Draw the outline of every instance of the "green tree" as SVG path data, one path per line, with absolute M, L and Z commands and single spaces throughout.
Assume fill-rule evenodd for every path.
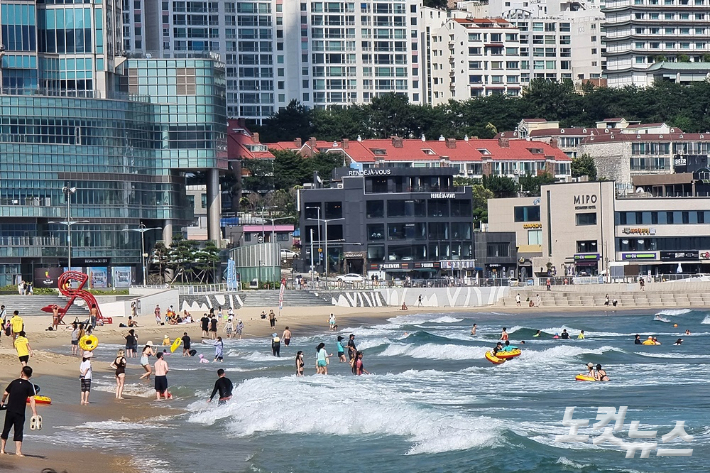
M 264 125 L 260 127 L 255 127 L 255 131 L 260 132 L 260 138 L 261 142 L 268 143 L 280 141 L 289 141 L 299 137 L 303 140 L 308 139 L 314 132 L 311 123 L 311 111 L 296 100 L 292 100 L 285 108 L 281 109 L 264 122 Z
M 172 244 L 170 245 L 168 265 L 174 272 L 172 283 L 179 277 L 182 283 L 190 282 L 194 274 L 194 269 L 191 264 L 196 260 L 195 253 L 198 245 L 197 241 L 184 239 L 180 234 L 174 235 Z
M 448 4 L 448 0 L 424 0 L 424 6 L 429 7 L 444 9 L 446 9 Z
M 494 192 L 486 188 L 481 184 L 474 184 L 472 187 L 473 210 L 474 222 L 478 222 L 480 228 L 480 223 L 488 223 L 488 217 L 487 206 L 488 200 L 494 198 Z
M 583 154 L 580 156 L 572 159 L 571 170 L 572 177 L 588 176 L 589 181 L 597 181 L 597 169 L 593 158 L 587 154 Z
M 551 184 L 556 181 L 553 175 L 549 173 L 543 173 L 535 176 L 528 175 L 519 177 L 519 181 L 523 192 L 528 194 L 530 196 L 540 196 L 541 186 Z
M 508 177 L 494 175 L 490 176 L 483 175 L 482 185 L 493 193 L 496 198 L 514 197 L 517 193 L 517 186 L 515 181 Z
M 264 193 L 274 189 L 274 180 L 275 160 L 267 159 L 242 159 L 242 168 L 249 172 L 249 176 L 242 178 L 242 186 L 244 190 L 255 192 L 260 192 Z
M 148 258 L 147 267 L 148 276 L 147 279 L 150 284 L 162 284 L 167 280 L 165 272 L 169 262 L 169 249 L 161 242 L 157 242 L 154 247 L 152 253 L 152 257 Z M 150 274 L 151 266 L 150 268 L 151 261 L 155 264 L 157 264 L 158 269 L 157 274 Z
M 196 271 L 195 274 L 200 283 L 204 284 L 212 282 L 213 283 L 221 282 L 218 277 L 221 261 L 219 255 L 220 251 L 213 241 L 206 241 L 204 248 L 194 250 L 193 254 L 194 260 L 192 265 Z

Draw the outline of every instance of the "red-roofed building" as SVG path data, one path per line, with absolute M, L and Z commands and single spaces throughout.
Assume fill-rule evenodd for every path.
M 228 132 L 227 136 L 228 156 L 229 160 L 254 159 L 274 159 L 274 155 L 270 152 L 268 147 L 260 142 L 259 134 L 250 132 L 246 127 L 243 120 L 228 120 Z
M 470 139 L 458 140 L 453 138 L 430 141 L 393 137 L 389 139 L 345 140 L 338 142 L 324 142 L 313 139 L 303 145 L 300 141 L 269 144 L 269 149 L 289 149 L 302 153 L 309 153 L 314 149 L 328 153 L 342 153 L 344 164 L 359 170 L 393 167 L 458 167 L 458 176 L 479 178 L 485 175 L 493 175 L 513 177 L 527 174 L 536 175 L 547 171 L 560 180 L 567 180 L 571 174 L 570 166 L 571 160 L 559 149 L 547 143 L 503 139 Z

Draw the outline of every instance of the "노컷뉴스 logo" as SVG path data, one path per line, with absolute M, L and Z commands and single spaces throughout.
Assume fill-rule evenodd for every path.
M 656 450 L 656 456 L 692 456 L 693 449 L 658 448 L 658 441 L 650 441 L 657 438 L 657 431 L 640 430 L 640 421 L 632 421 L 629 426 L 628 441 L 614 435 L 615 432 L 621 432 L 624 428 L 624 422 L 628 406 L 620 406 L 618 411 L 613 407 L 599 407 L 596 418 L 597 422 L 592 425 L 592 431 L 603 430 L 601 434 L 592 440 L 593 445 L 609 444 L 618 446 L 626 451 L 626 458 L 634 458 L 637 451 L 641 453 L 639 458 L 649 458 L 651 451 Z M 566 407 L 562 424 L 569 427 L 571 431 L 566 435 L 556 435 L 555 442 L 563 443 L 588 443 L 589 435 L 579 434 L 579 428 L 589 426 L 589 419 L 573 419 L 575 407 Z M 676 421 L 676 425 L 666 434 L 661 436 L 661 443 L 666 444 L 677 438 L 689 443 L 694 438 L 685 432 L 685 421 Z M 614 420 L 614 427 L 607 426 Z M 643 439 L 640 441 L 631 441 L 631 439 Z

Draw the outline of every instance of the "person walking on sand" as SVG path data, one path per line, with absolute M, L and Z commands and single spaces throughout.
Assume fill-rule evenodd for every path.
M 156 355 L 155 370 L 155 382 L 156 400 L 160 400 L 164 396 L 167 400 L 168 394 L 168 388 L 167 373 L 170 371 L 167 363 L 163 358 L 163 353 L 159 351 Z
M 240 339 L 242 338 L 243 328 L 244 330 L 244 325 L 241 319 L 239 319 L 236 327 L 236 331 L 239 338 Z
M 274 309 L 271 309 L 268 316 L 270 324 L 270 327 L 274 328 L 275 326 L 276 320 L 276 316 L 273 310 Z
M 224 344 L 223 346 L 222 336 L 218 337 L 215 343 L 215 355 L 214 360 L 215 362 L 220 361 L 218 362 L 223 362 L 223 350 Z
M 161 323 L 161 310 L 159 305 L 156 305 L 155 310 L 154 308 L 154 313 L 157 325 L 160 325 Z
M 606 294 L 605 299 L 604 305 L 607 306 L 609 306 L 610 302 L 610 299 L 608 294 Z
M 226 323 L 224 328 L 227 338 L 231 339 L 232 338 L 234 337 L 234 327 L 233 323 L 232 318 L 229 318 Z
M 536 296 L 536 307 L 541 307 L 542 302 L 541 299 L 541 297 L 538 293 Z
M 8 385 L 3 394 L 0 404 L 6 410 L 4 426 L 0 438 L 0 455 L 6 454 L 6 444 L 9 436 L 10 428 L 14 429 L 13 439 L 15 443 L 15 455 L 23 458 L 22 449 L 23 435 L 25 419 L 26 405 L 28 399 L 33 416 L 37 416 L 34 385 L 29 381 L 32 375 L 33 369 L 28 366 L 24 366 L 21 371 L 20 378 L 14 380 Z
M 209 330 L 210 319 L 207 314 L 205 312 L 200 320 L 202 333 L 202 338 L 208 338 L 209 336 L 208 332 Z
M 73 329 L 71 333 L 71 354 L 73 355 L 77 355 L 78 350 L 79 332 L 78 324 L 74 321 L 72 324 Z
M 417 307 L 421 307 L 422 305 L 422 296 L 421 293 L 418 297 L 418 302 Z
M 334 331 L 335 330 L 336 320 L 334 313 L 331 313 L 329 319 L 329 327 L 330 331 Z
M 155 352 L 153 350 L 153 341 L 147 341 L 145 345 L 141 355 L 140 362 L 141 366 L 145 369 L 146 373 L 142 375 L 139 379 L 145 379 L 150 380 L 150 376 L 152 373 L 151 367 L 149 359 L 150 356 L 155 356 Z
M 292 335 L 291 331 L 290 331 L 288 326 L 286 326 L 284 331 L 282 335 L 282 338 L 286 346 L 289 346 Z
M 92 328 L 92 330 L 96 328 L 97 321 L 98 315 L 98 309 L 96 305 L 97 304 L 92 304 L 90 311 L 90 324 Z
M 215 382 L 213 390 L 208 402 L 211 402 L 216 394 L 219 393 L 219 398 L 218 405 L 222 405 L 232 398 L 233 384 L 230 379 L 226 377 L 224 369 L 217 369 L 218 380 Z
M 516 305 L 519 307 L 521 306 L 521 297 L 519 293 L 515 296 Z
M 214 314 L 212 314 L 210 319 L 209 336 L 210 339 L 214 340 L 217 338 L 218 320 Z
M 91 351 L 84 351 L 82 358 L 82 362 L 80 365 L 81 399 L 81 405 L 89 405 L 89 396 L 91 388 L 92 374 L 91 358 L 93 356 Z
M 23 367 L 27 365 L 30 357 L 33 353 L 32 349 L 24 331 L 20 331 L 17 338 L 15 339 L 14 344 L 20 362 Z
M 124 398 L 122 397 L 125 383 L 125 371 L 127 364 L 123 349 L 119 349 L 115 358 L 111 366 L 115 368 L 116 386 L 116 390 L 115 395 L 116 399 L 123 400 Z
M 22 318 L 19 314 L 19 310 L 14 310 L 12 318 L 11 316 L 10 322 L 12 330 L 12 336 L 14 341 L 16 339 L 20 332 L 24 330 L 24 322 Z
M 183 351 L 182 356 L 185 357 L 190 356 L 191 340 L 187 332 L 184 332 L 184 334 L 181 338 L 183 347 Z

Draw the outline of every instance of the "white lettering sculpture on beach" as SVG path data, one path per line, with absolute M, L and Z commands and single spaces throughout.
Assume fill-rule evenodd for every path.
M 658 442 L 631 442 L 615 436 L 614 432 L 622 432 L 628 406 L 620 406 L 618 411 L 613 407 L 599 407 L 597 411 L 596 423 L 592 425 L 593 430 L 599 430 L 604 429 L 601 434 L 593 439 L 592 443 L 597 446 L 605 443 L 618 446 L 626 450 L 626 458 L 634 458 L 637 451 L 641 453 L 639 458 L 649 458 L 651 450 L 657 449 L 656 456 L 692 456 L 693 449 L 681 449 L 657 448 Z M 577 442 L 586 443 L 590 435 L 579 434 L 579 428 L 589 426 L 589 419 L 573 419 L 575 407 L 567 407 L 564 414 L 562 424 L 571 429 L 567 435 L 559 435 L 555 436 L 555 442 L 566 443 L 573 443 Z M 667 443 L 677 438 L 687 442 L 692 441 L 693 437 L 685 432 L 685 421 L 676 421 L 675 427 L 668 433 L 661 437 L 661 443 Z M 655 439 L 658 431 L 639 431 L 640 421 L 632 421 L 629 428 L 628 439 Z M 614 427 L 606 427 L 613 419 Z

